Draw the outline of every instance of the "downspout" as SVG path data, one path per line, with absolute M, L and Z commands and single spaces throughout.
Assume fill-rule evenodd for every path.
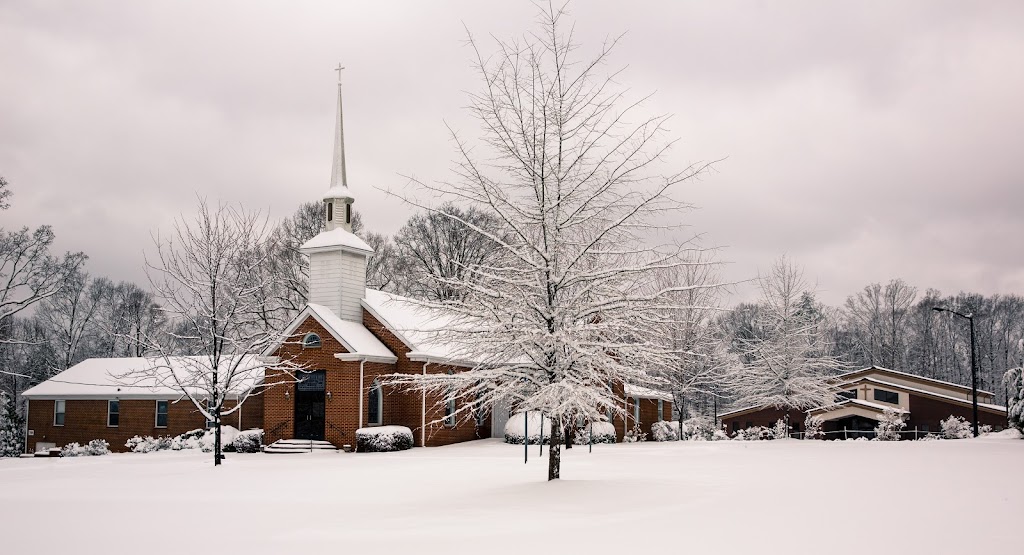
M 422 393 L 421 425 L 421 447 L 425 447 L 425 440 L 426 418 L 425 414 L 426 412 L 426 390 L 424 389 Z M 425 378 L 427 371 L 427 365 L 430 363 L 425 361 L 423 364 L 423 375 Z
M 358 428 L 363 428 L 363 410 L 364 388 L 364 366 L 367 359 L 364 358 L 360 360 L 359 398 L 358 407 L 359 412 L 358 423 Z
M 23 434 L 24 442 L 24 453 L 30 453 L 29 448 L 29 437 L 28 433 L 29 427 L 30 399 L 25 398 L 24 428 Z

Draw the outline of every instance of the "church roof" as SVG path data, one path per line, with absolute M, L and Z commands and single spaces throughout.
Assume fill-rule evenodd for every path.
M 971 387 L 951 382 L 914 374 L 908 373 L 874 365 L 872 366 L 848 372 L 836 376 L 832 379 L 845 381 L 854 379 L 856 376 L 872 374 L 887 374 L 894 377 L 897 377 L 924 384 L 932 384 L 965 392 L 971 392 Z M 979 394 L 986 394 L 994 397 L 994 392 L 978 389 Z
M 303 244 L 300 248 L 301 251 L 337 249 L 354 251 L 366 254 L 371 254 L 375 251 L 366 242 L 354 234 L 340 227 L 329 231 L 325 231 L 320 233 Z
M 265 355 L 273 354 L 285 340 L 297 341 L 292 336 L 300 324 L 311 316 L 349 352 L 343 353 L 341 358 L 365 359 L 377 362 L 393 363 L 398 360 L 392 351 L 378 339 L 364 326 L 359 322 L 343 320 L 326 307 L 316 304 L 307 304 L 305 308 L 295 317 L 281 335 L 282 339 L 269 347 L 264 351 Z
M 459 353 L 456 346 L 445 343 L 439 336 L 439 331 L 452 324 L 454 317 L 441 311 L 428 308 L 407 297 L 368 288 L 361 305 L 402 341 L 410 350 L 409 359 L 448 363 L 464 366 L 471 366 L 475 362 L 466 360 Z
M 90 358 L 23 392 L 23 396 L 29 399 L 124 398 L 155 399 L 174 399 L 182 396 L 181 391 L 144 374 L 147 369 L 165 365 L 163 358 L 128 357 L 124 358 Z M 228 398 L 232 399 L 254 387 L 263 377 L 263 368 L 267 365 L 259 361 L 255 355 L 242 355 L 240 361 L 235 357 L 226 357 L 228 365 L 239 362 L 236 378 L 241 378 L 236 387 L 232 387 Z M 208 364 L 208 356 L 180 356 L 168 358 L 169 368 L 160 373 L 173 372 L 184 379 L 190 368 Z M 192 392 L 196 394 L 201 390 L 197 389 Z

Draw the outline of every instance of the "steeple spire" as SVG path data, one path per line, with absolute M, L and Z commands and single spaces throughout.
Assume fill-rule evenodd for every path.
M 347 188 L 347 179 L 345 161 L 343 120 L 342 89 L 341 71 L 345 68 L 339 63 L 335 69 L 338 73 L 338 83 L 337 106 L 336 124 L 334 150 L 331 183 L 331 188 Z
M 341 72 L 345 68 L 339 63 L 335 69 L 338 73 L 338 85 L 337 108 L 334 150 L 331 181 L 329 189 L 323 197 L 326 214 L 326 230 L 330 231 L 339 228 L 351 232 L 352 210 L 353 196 L 347 185 L 346 164 L 345 160 Z

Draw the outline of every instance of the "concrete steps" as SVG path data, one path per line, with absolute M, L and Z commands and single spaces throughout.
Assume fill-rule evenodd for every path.
M 320 440 L 286 439 L 276 441 L 269 445 L 263 446 L 263 452 L 275 454 L 302 453 L 332 451 L 337 452 L 338 448 L 329 442 Z

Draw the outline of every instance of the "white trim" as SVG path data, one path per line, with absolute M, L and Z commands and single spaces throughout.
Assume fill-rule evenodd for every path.
M 852 375 L 873 370 L 883 372 L 888 372 L 900 376 L 932 382 L 952 387 L 970 392 L 973 391 L 971 387 L 942 380 L 895 370 L 875 365 L 860 369 L 833 376 L 833 379 L 840 379 Z M 978 394 L 985 394 L 994 397 L 995 393 L 986 390 L 978 389 Z
M 426 415 L 426 390 L 422 390 L 422 395 L 421 420 L 421 447 L 425 447 Z M 429 362 L 424 361 L 423 366 L 423 375 L 426 376 L 427 372 L 427 366 Z
M 358 415 L 359 413 L 358 422 L 358 428 L 363 428 L 363 394 L 365 386 L 364 379 L 364 367 L 366 360 L 364 359 L 360 361 L 359 380 L 359 392 Z
M 892 388 L 903 390 L 904 392 L 933 397 L 951 401 L 967 406 L 972 406 L 972 399 L 964 399 L 943 394 L 927 390 L 920 389 L 899 384 L 876 379 L 868 376 L 863 376 L 851 381 L 844 382 L 840 385 L 847 385 L 859 383 L 863 381 L 868 381 Z M 1006 412 L 1006 407 L 987 403 L 979 402 L 977 407 L 987 409 L 993 411 Z
M 318 349 L 322 348 L 322 339 L 318 333 L 312 332 L 307 332 L 304 336 L 302 340 L 302 349 Z M 310 345 L 306 342 L 312 337 L 316 337 L 317 342 L 316 345 Z
M 167 404 L 166 405 L 167 410 L 164 414 L 166 420 L 169 420 L 169 409 L 170 401 L 165 399 L 157 399 L 154 404 L 155 404 L 154 428 L 160 429 L 169 427 L 166 422 L 163 426 L 159 426 L 159 403 L 163 402 Z
M 365 256 L 374 254 L 374 250 L 366 250 L 350 246 L 338 245 L 332 245 L 328 246 L 300 248 L 300 249 L 303 254 L 308 254 L 335 251 L 344 251 Z
M 64 427 L 66 420 L 66 399 L 54 399 L 53 424 L 54 427 Z M 64 403 L 64 410 L 60 413 L 63 417 L 63 422 L 57 425 L 56 418 L 57 413 L 56 409 L 58 403 Z
M 118 428 L 120 420 L 120 399 L 107 399 L 106 423 L 106 427 L 111 428 Z M 118 410 L 116 414 L 118 415 L 118 423 L 115 425 L 111 425 L 110 422 L 112 413 L 111 408 L 111 403 L 118 403 Z
M 344 361 L 357 361 L 378 363 L 393 364 L 398 360 L 396 356 L 381 356 L 356 353 L 335 353 L 333 356 L 337 359 Z

